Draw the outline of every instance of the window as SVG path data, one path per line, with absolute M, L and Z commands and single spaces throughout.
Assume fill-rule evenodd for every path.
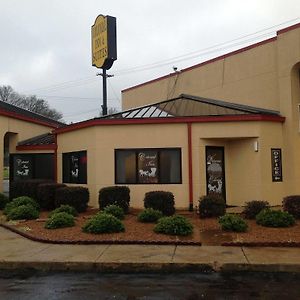
M 79 152 L 75 152 L 63 153 L 63 182 L 66 183 L 71 183 L 86 184 L 87 182 L 87 151 L 77 151 Z
M 36 179 L 45 179 L 54 180 L 54 163 L 53 154 L 10 154 L 10 178 L 13 182 L 15 180 Z
M 166 148 L 164 149 L 119 149 L 115 150 L 115 182 L 118 184 L 177 184 L 181 183 L 181 149 L 177 148 Z

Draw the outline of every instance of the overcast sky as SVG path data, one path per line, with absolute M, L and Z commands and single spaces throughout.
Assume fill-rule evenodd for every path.
M 0 0 L 1 15 L 0 20 L 0 85 L 11 85 L 17 92 L 28 95 L 34 94 L 47 100 L 51 106 L 62 112 L 66 122 L 73 122 L 98 116 L 102 100 L 102 78 L 96 75 L 100 70 L 91 65 L 91 26 L 99 14 L 117 17 L 117 60 L 107 73 L 116 75 L 108 80 L 108 106 L 121 108 L 121 90 L 172 72 L 172 67 L 176 66 L 178 70 L 267 38 L 273 36 L 277 30 L 300 22 L 300 0 L 254 0 L 250 1 L 232 0 L 188 0 L 182 1 L 172 0 L 21 0 Z

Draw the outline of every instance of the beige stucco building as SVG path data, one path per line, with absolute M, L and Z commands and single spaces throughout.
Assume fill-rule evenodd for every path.
M 177 208 L 191 208 L 197 205 L 200 196 L 209 193 L 219 193 L 225 198 L 228 205 L 242 205 L 249 200 L 267 200 L 272 205 L 279 205 L 285 195 L 300 194 L 300 148 L 299 125 L 300 84 L 300 23 L 279 31 L 275 37 L 197 65 L 127 89 L 122 92 L 123 112 L 112 115 L 60 127 L 53 131 L 52 148 L 55 171 L 58 182 L 87 186 L 90 192 L 90 204 L 96 207 L 99 189 L 106 186 L 117 185 L 128 185 L 131 191 L 131 207 L 143 207 L 144 194 L 149 191 L 160 190 L 170 191 L 174 193 Z M 15 147 L 15 143 L 11 151 L 41 151 L 32 139 Z M 24 136 L 18 141 L 46 132 L 49 128 L 35 126 L 37 131 Z

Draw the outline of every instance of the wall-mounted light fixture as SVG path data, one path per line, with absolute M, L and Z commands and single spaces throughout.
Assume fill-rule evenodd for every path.
M 254 151 L 257 152 L 259 151 L 259 145 L 258 141 L 255 141 L 254 144 Z

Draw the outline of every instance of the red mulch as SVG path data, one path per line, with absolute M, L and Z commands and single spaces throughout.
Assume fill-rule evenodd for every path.
M 95 209 L 90 209 L 86 212 L 81 214 L 76 220 L 76 225 L 73 227 L 49 230 L 44 228 L 45 221 L 30 220 L 19 222 L 15 225 L 8 223 L 1 225 L 20 234 L 28 238 L 42 242 L 57 243 L 91 244 L 106 243 L 129 244 L 152 244 L 211 245 L 238 246 L 295 246 L 300 247 L 300 222 L 293 226 L 288 228 L 270 228 L 259 226 L 252 220 L 247 220 L 249 227 L 247 233 L 241 233 L 225 232 L 221 230 L 216 218 L 206 219 L 200 219 L 196 213 L 184 211 L 178 212 L 190 219 L 194 226 L 194 233 L 189 237 L 171 236 L 154 233 L 153 230 L 155 224 L 142 223 L 137 221 L 137 210 L 131 210 L 131 213 L 127 215 L 123 221 L 125 226 L 125 232 L 109 234 L 91 234 L 82 232 L 81 228 L 86 221 L 90 216 L 99 211 Z M 48 212 L 41 212 L 40 219 L 47 218 Z

